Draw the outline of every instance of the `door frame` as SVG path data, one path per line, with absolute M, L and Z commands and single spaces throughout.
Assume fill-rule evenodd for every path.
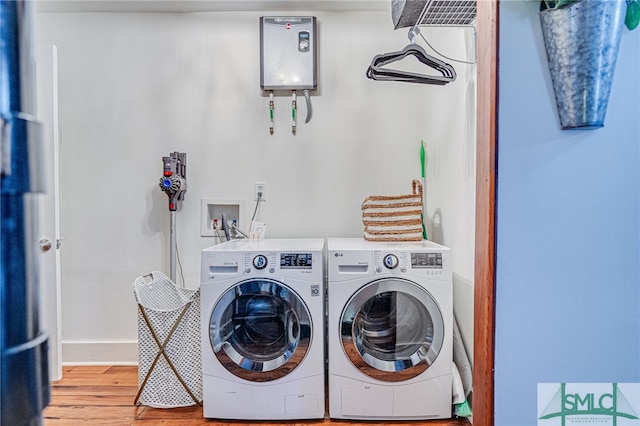
M 499 0 L 477 0 L 477 118 L 476 163 L 476 200 L 474 302 L 473 423 L 478 426 L 492 426 L 494 422 L 495 302 L 495 217 L 497 154 L 497 103 L 498 81 L 497 77 L 499 16 Z
M 474 277 L 474 367 L 473 378 L 474 398 L 473 402 L 474 424 L 480 426 L 493 426 L 494 410 L 494 394 L 495 288 L 495 194 L 497 162 L 497 99 L 498 81 L 497 76 L 499 16 L 499 0 L 477 0 L 477 86 L 476 186 L 475 268 Z
M 44 160 L 43 172 L 46 177 L 46 192 L 38 195 L 38 240 L 49 240 L 50 248 L 39 252 L 40 328 L 48 335 L 49 377 L 52 381 L 61 380 L 62 374 L 61 290 L 60 245 L 61 238 L 60 231 L 59 157 L 58 96 L 58 77 L 57 46 L 50 44 L 45 45 L 37 45 L 34 54 L 36 59 L 35 70 L 36 101 L 37 120 L 41 123 L 43 143 L 42 152 Z

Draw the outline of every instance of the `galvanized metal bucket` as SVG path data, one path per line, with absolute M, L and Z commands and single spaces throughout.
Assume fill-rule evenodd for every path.
M 562 129 L 593 129 L 603 127 L 610 94 L 626 8 L 626 0 L 583 0 L 564 8 L 543 10 L 539 13 L 548 62 L 554 89 L 560 122 Z

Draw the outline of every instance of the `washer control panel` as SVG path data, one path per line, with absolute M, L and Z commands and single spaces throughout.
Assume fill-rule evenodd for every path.
M 273 252 L 245 252 L 243 262 L 243 270 L 245 274 L 256 272 L 275 273 L 276 270 L 275 265 L 277 265 L 276 261 L 277 253 Z
M 253 267 L 259 270 L 265 269 L 268 264 L 267 256 L 260 254 L 254 257 L 252 261 Z
M 275 273 L 276 271 L 307 272 L 313 270 L 314 254 L 310 252 L 246 252 L 244 255 L 243 271 L 247 274 L 249 273 L 263 271 L 267 273 Z
M 325 240 L 318 239 L 285 239 L 263 240 L 238 239 L 206 248 L 201 251 L 201 283 L 212 282 L 219 282 L 223 280 L 242 279 L 253 277 L 270 277 L 274 279 L 285 279 L 289 278 L 303 280 L 316 284 L 323 281 L 324 271 L 324 256 Z

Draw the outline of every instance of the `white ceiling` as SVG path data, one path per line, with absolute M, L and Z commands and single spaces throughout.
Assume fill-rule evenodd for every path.
M 390 10 L 391 0 L 35 0 L 36 12 L 167 12 L 174 13 L 186 12 L 235 11 L 352 11 L 381 11 Z

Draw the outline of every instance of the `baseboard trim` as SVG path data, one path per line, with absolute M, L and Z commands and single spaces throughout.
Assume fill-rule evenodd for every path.
M 83 365 L 138 365 L 138 341 L 62 341 L 62 364 L 66 366 Z

